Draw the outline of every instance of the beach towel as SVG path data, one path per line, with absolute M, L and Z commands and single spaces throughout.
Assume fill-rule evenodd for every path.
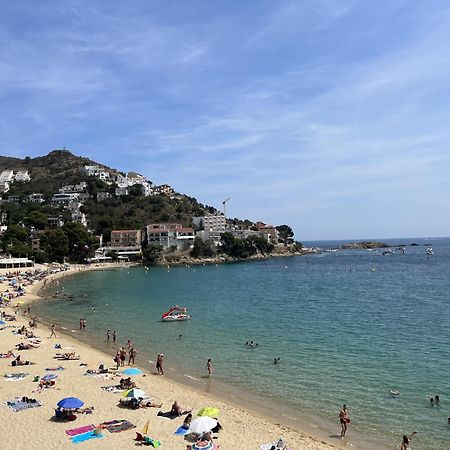
M 161 444 L 161 442 L 157 440 L 152 440 L 154 439 L 145 436 L 143 440 L 144 443 L 151 445 L 155 448 L 159 447 Z
M 95 433 L 91 431 L 86 433 L 85 433 L 74 436 L 70 440 L 75 444 L 81 443 L 91 439 L 99 438 L 103 438 L 105 436 L 102 434 L 95 434 Z
M 114 385 L 110 386 L 102 386 L 101 388 L 106 391 L 112 393 L 121 393 L 125 391 L 125 390 L 120 388 L 120 385 Z
M 8 373 L 4 375 L 5 380 L 8 381 L 18 381 L 23 379 L 30 374 L 26 373 Z
M 125 431 L 130 429 L 135 428 L 135 425 L 130 422 L 126 420 L 112 420 L 114 421 L 105 422 L 100 425 L 101 427 L 106 429 L 107 430 L 111 433 L 115 433 Z
M 95 427 L 92 423 L 91 425 L 89 425 L 73 429 L 65 430 L 65 433 L 70 436 L 74 436 L 92 431 L 96 428 Z
M 176 435 L 183 436 L 189 433 L 190 432 L 188 428 L 183 428 L 185 427 L 181 426 L 173 433 Z
M 16 399 L 17 400 L 7 401 L 7 406 L 8 406 L 15 412 L 20 412 L 26 409 L 34 408 L 38 407 L 43 406 L 43 403 L 38 401 L 32 402 L 24 402 L 20 400 Z
M 56 371 L 65 370 L 65 368 L 61 366 L 59 366 L 57 367 L 51 368 L 47 368 L 44 370 L 49 371 Z

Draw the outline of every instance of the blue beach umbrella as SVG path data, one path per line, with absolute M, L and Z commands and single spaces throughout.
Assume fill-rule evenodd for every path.
M 124 370 L 120 373 L 127 375 L 138 375 L 142 373 L 140 369 L 134 368 L 129 368 Z
M 79 408 L 84 405 L 84 402 L 77 398 L 73 397 L 69 397 L 61 400 L 57 403 L 57 406 L 67 409 L 74 409 Z

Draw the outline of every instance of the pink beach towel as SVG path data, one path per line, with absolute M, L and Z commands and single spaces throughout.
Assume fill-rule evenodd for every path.
M 78 428 L 66 430 L 65 433 L 70 436 L 74 436 L 85 433 L 91 431 L 95 429 L 95 426 L 93 425 L 90 425 L 86 426 Z

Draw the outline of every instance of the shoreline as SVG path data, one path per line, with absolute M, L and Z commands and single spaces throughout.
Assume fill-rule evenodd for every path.
M 329 428 L 320 430 L 312 424 L 308 417 L 302 417 L 300 421 L 291 420 L 285 415 L 279 419 L 275 410 L 271 414 L 266 405 L 257 405 L 253 403 L 250 408 L 241 397 L 239 402 L 234 400 L 233 390 L 225 394 L 226 386 L 214 386 L 214 382 L 208 387 L 201 389 L 196 384 L 195 378 L 188 380 L 186 375 L 170 373 L 162 379 L 155 376 L 149 368 L 147 361 L 138 360 L 137 366 L 142 369 L 153 382 L 157 380 L 162 392 L 182 391 L 183 397 L 199 397 L 208 403 L 221 404 L 220 409 L 229 409 L 237 419 L 241 416 L 250 417 L 262 425 L 265 430 L 271 430 L 273 438 L 283 436 L 288 442 L 292 450 L 298 448 L 323 450 L 334 448 L 343 448 L 350 445 L 354 448 L 380 448 L 379 445 L 359 447 L 360 442 L 356 442 L 338 441 L 334 435 L 330 435 Z M 116 265 L 109 263 L 107 267 L 103 266 L 84 266 L 53 274 L 47 277 L 47 282 L 40 281 L 28 286 L 26 295 L 20 298 L 28 304 L 45 299 L 41 294 L 43 288 L 48 286 L 48 282 L 79 273 L 86 271 L 112 269 L 128 267 L 129 265 L 122 263 Z M 112 359 L 112 355 L 108 353 L 106 348 L 100 348 L 88 343 L 69 330 L 61 330 L 59 326 L 57 329 L 58 335 L 64 335 L 64 339 L 69 341 L 70 345 L 78 347 L 81 354 L 94 353 L 100 355 L 100 360 L 108 361 Z M 221 443 L 224 448 L 229 448 L 222 439 L 229 427 L 225 425 L 225 431 L 220 434 L 218 443 Z M 44 324 L 49 334 L 49 324 L 44 317 L 40 323 Z M 260 440 L 260 444 L 268 441 L 259 437 L 261 433 L 261 429 L 255 434 Z M 251 448 L 246 446 L 238 447 L 233 443 L 233 448 Z M 332 430 L 338 432 L 338 425 L 334 425 Z M 28 317 L 21 316 L 21 321 L 27 321 Z M 227 422 L 221 418 L 222 425 Z M 252 400 L 250 394 L 246 400 Z M 180 445 L 175 448 L 186 448 Z M 247 428 L 244 434 L 248 434 Z

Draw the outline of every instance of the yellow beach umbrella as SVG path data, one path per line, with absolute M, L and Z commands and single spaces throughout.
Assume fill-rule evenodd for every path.
M 150 426 L 149 421 L 148 419 L 144 426 L 142 432 L 143 435 L 147 435 L 149 432 L 149 428 Z
M 212 407 L 204 407 L 206 408 L 202 408 L 197 414 L 198 416 L 202 416 L 217 417 L 219 413 L 220 412 L 218 408 Z

